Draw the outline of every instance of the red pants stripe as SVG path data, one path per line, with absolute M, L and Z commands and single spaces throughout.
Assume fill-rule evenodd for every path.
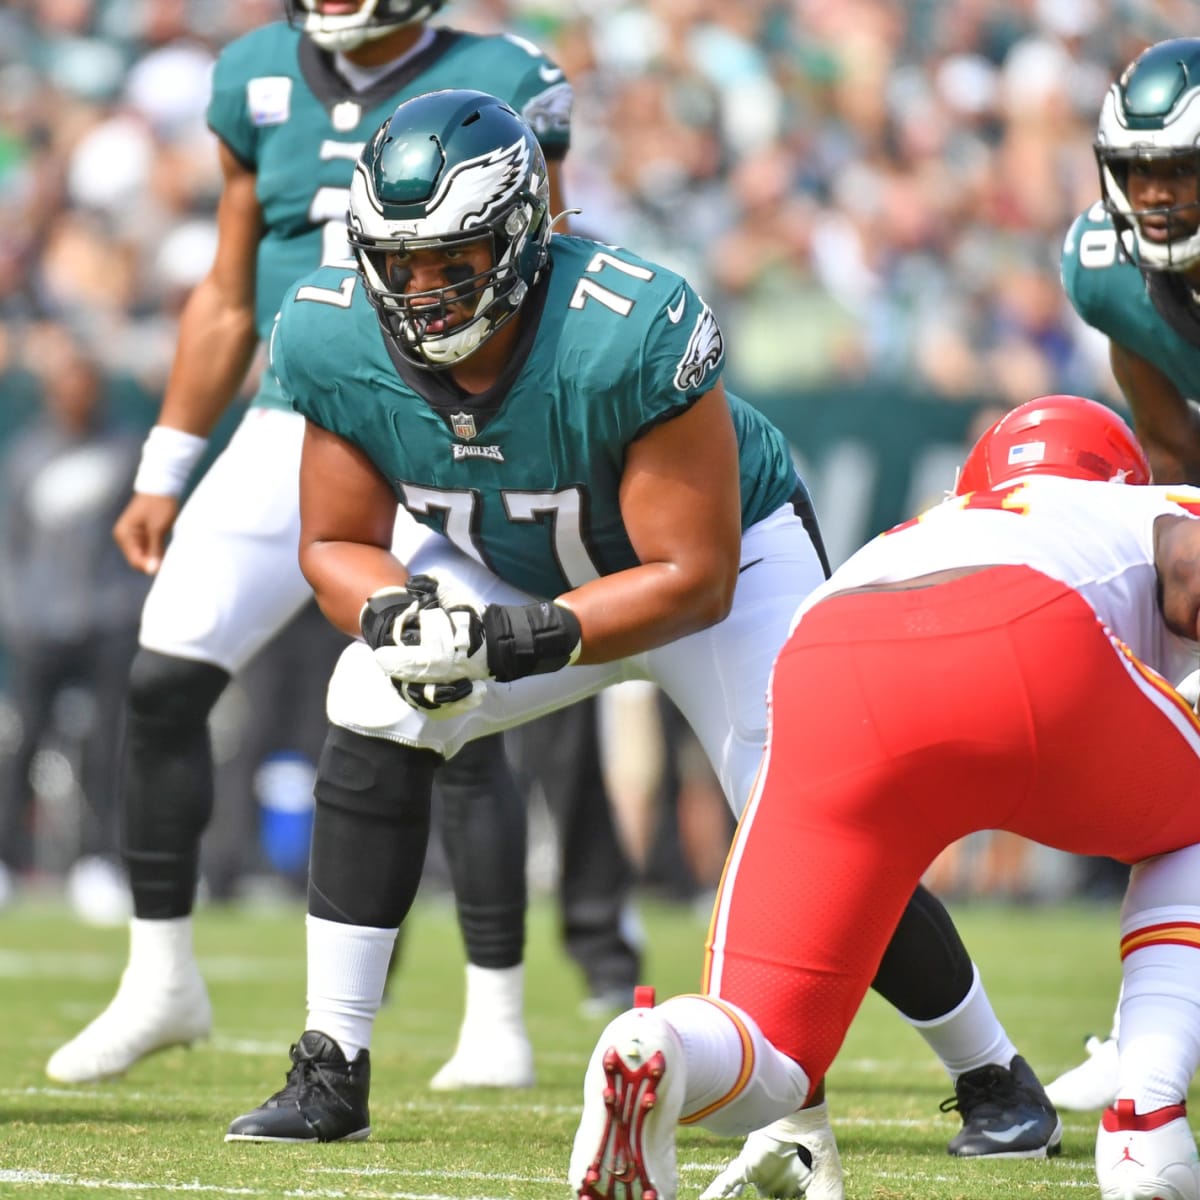
M 951 842 L 977 831 L 1000 828 L 1070 852 L 1135 861 L 1200 841 L 1200 726 L 1183 700 L 1159 677 L 1127 653 L 1074 590 L 1026 567 L 992 567 L 934 587 L 834 596 L 806 614 L 781 652 L 772 678 L 770 730 L 763 770 L 730 852 L 710 934 L 705 988 L 749 1012 L 775 1046 L 799 1062 L 813 1080 L 824 1077 L 872 978 L 905 903 L 934 857 Z

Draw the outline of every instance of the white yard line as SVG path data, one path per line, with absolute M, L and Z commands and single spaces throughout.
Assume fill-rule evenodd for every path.
M 187 1183 L 145 1182 L 114 1179 L 101 1179 L 36 1171 L 0 1170 L 0 1185 L 38 1187 L 74 1188 L 83 1191 L 103 1190 L 158 1194 L 204 1194 L 217 1196 L 272 1197 L 284 1196 L 298 1200 L 341 1200 L 352 1195 L 355 1200 L 510 1200 L 505 1195 L 485 1193 L 467 1197 L 440 1192 L 388 1191 L 364 1191 L 357 1188 L 351 1193 L 338 1189 L 316 1189 L 294 1188 L 281 1192 L 276 1188 L 231 1187 L 193 1182 Z

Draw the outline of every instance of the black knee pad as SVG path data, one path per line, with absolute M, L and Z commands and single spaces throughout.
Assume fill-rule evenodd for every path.
M 162 920 L 190 913 L 197 885 L 199 845 L 213 810 L 213 769 L 206 719 L 230 677 L 224 669 L 139 648 L 131 664 L 120 798 L 123 854 L 129 874 L 136 916 Z
M 230 674 L 223 668 L 211 664 L 163 654 L 140 647 L 133 659 L 129 675 L 128 706 L 130 719 L 152 725 L 161 732 L 173 730 L 192 730 L 206 725 L 208 716 L 230 679 Z
M 320 756 L 314 790 L 316 804 L 310 861 L 309 914 L 323 919 L 378 928 L 395 928 L 402 922 L 412 904 L 422 874 L 429 833 L 433 773 L 442 760 L 436 753 L 362 735 L 331 725 Z
M 435 772 L 443 760 L 436 752 L 411 747 L 380 738 L 368 737 L 332 724 L 327 732 L 318 763 L 314 791 L 317 803 L 360 817 L 385 821 L 403 820 L 405 810 L 410 804 L 427 810 Z

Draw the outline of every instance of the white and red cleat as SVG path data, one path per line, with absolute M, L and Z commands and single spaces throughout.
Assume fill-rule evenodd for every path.
M 574 1141 L 569 1170 L 570 1183 L 580 1200 L 677 1200 L 675 1132 L 685 1093 L 683 1050 L 677 1034 L 654 1009 L 652 989 L 636 989 L 634 1007 L 614 1019 L 602 1032 L 585 1073 L 583 1110 Z
M 1136 1114 L 1132 1100 L 1122 1099 L 1104 1111 L 1097 1134 L 1096 1149 L 1096 1170 L 1103 1200 L 1200 1200 L 1200 1163 L 1194 1138 L 1188 1124 L 1185 1104 L 1167 1106 L 1145 1114 Z

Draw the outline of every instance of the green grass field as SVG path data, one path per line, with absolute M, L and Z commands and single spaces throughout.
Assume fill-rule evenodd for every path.
M 198 1048 L 169 1050 L 136 1067 L 124 1080 L 73 1089 L 49 1084 L 42 1071 L 49 1053 L 107 1002 L 124 959 L 125 933 L 81 927 L 56 907 L 22 907 L 0 916 L 0 1194 L 36 1197 L 157 1196 L 367 1198 L 410 1200 L 538 1200 L 569 1195 L 563 1181 L 584 1064 L 604 1020 L 581 1017 L 582 984 L 556 944 L 553 908 L 536 904 L 529 925 L 527 1008 L 537 1060 L 539 1086 L 525 1093 L 468 1092 L 452 1098 L 429 1091 L 424 1084 L 452 1050 L 461 1008 L 462 956 L 453 915 L 441 902 L 424 902 L 413 916 L 402 974 L 377 1024 L 373 1051 L 372 1138 L 360 1144 L 277 1147 L 222 1142 L 226 1123 L 282 1085 L 288 1045 L 303 1028 L 303 913 L 298 909 L 203 909 L 197 919 L 197 947 L 217 1015 L 214 1038 Z M 847 1200 L 990 1200 L 995 1197 L 1066 1198 L 1093 1195 L 1093 1116 L 1066 1115 L 1063 1156 L 1046 1162 L 960 1163 L 944 1153 L 959 1118 L 937 1110 L 951 1088 L 922 1041 L 872 995 L 865 1004 L 830 1078 L 830 1101 L 847 1175 Z M 1078 1060 L 1085 1031 L 1107 1031 L 1116 985 L 1116 913 L 1114 908 L 1019 909 L 959 906 L 954 912 L 1011 1035 L 1045 1079 Z M 664 996 L 696 987 L 705 927 L 693 912 L 646 903 L 642 908 L 649 939 L 647 980 Z M 694 1200 L 738 1144 L 690 1129 L 680 1134 L 681 1200 Z

